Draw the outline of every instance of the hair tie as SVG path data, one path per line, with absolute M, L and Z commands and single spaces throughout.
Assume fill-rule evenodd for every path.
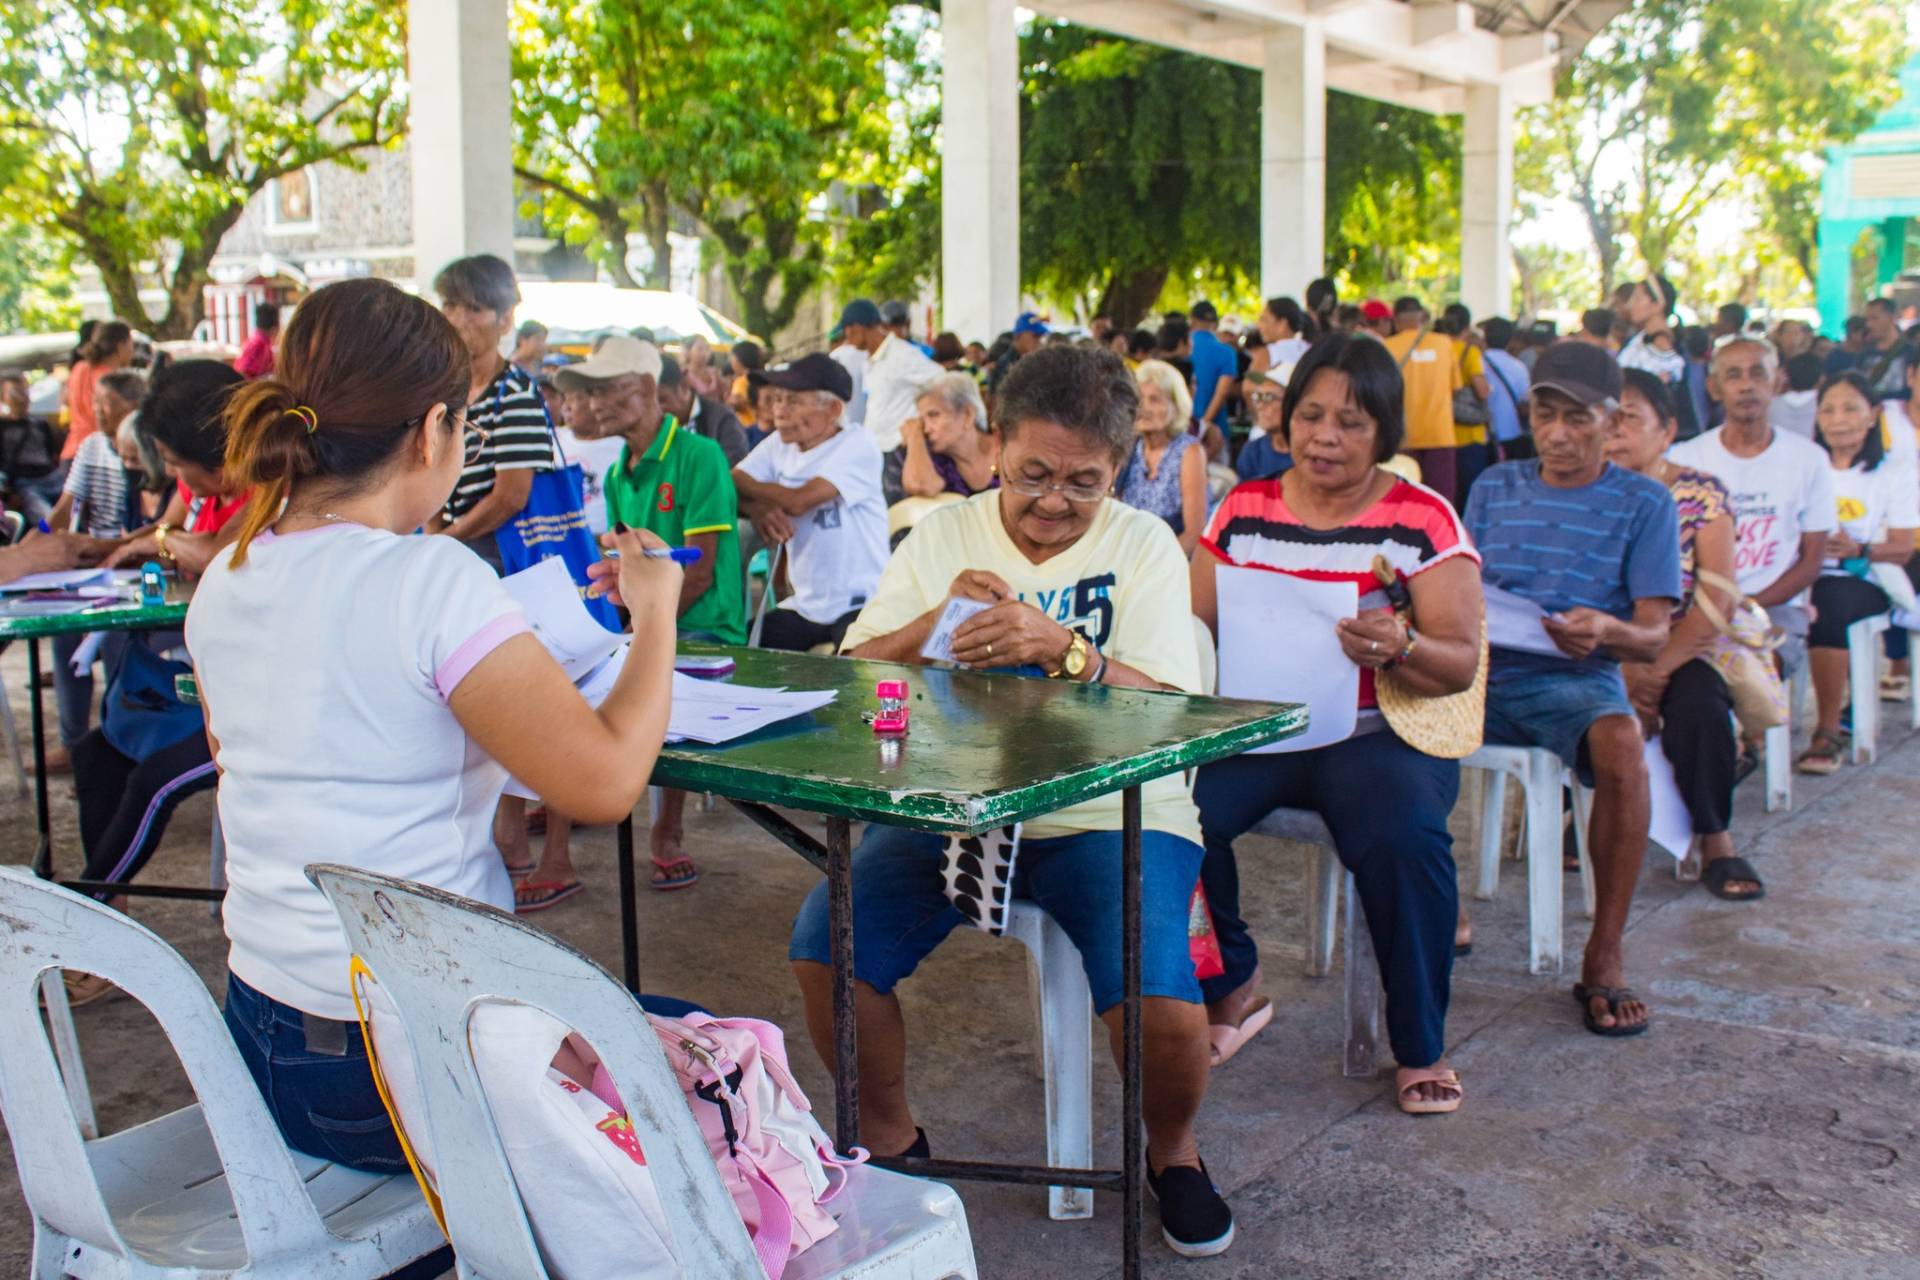
M 318 423 L 317 415 L 313 409 L 304 405 L 297 405 L 284 411 L 283 416 L 292 416 L 302 419 L 306 424 L 306 431 L 310 436 L 317 431 Z

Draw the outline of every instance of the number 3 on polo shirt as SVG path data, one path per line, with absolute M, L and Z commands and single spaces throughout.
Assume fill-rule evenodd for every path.
M 658 485 L 656 493 L 656 509 L 661 512 L 671 512 L 674 508 L 674 485 L 669 482 L 664 482 Z

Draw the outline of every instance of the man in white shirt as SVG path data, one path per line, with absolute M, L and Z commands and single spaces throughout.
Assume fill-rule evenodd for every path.
M 764 648 L 803 651 L 825 642 L 837 646 L 875 589 L 888 560 L 887 514 L 881 491 L 882 459 L 869 434 L 842 421 L 850 387 L 844 368 L 826 355 L 812 354 L 790 364 L 750 374 L 754 383 L 774 393 L 773 434 L 765 439 L 732 471 L 742 509 L 769 545 L 785 545 L 784 565 L 792 589 L 766 616 L 760 642 Z
M 1809 618 L 1799 599 L 1821 573 L 1826 538 L 1836 528 L 1836 506 L 1828 457 L 1814 442 L 1774 429 L 1769 420 L 1778 361 L 1772 345 L 1759 337 L 1740 336 L 1725 340 L 1713 351 L 1709 387 L 1726 412 L 1726 424 L 1673 448 L 1668 456 L 1677 464 L 1696 468 L 1718 477 L 1728 489 L 1736 519 L 1736 578 L 1741 591 L 1757 600 L 1792 639 L 1780 653 L 1790 672 L 1803 663 Z
M 904 461 L 901 433 L 902 423 L 917 415 L 917 400 L 922 390 L 944 371 L 911 342 L 883 323 L 868 324 L 843 321 L 848 343 L 864 351 L 867 359 L 864 376 L 865 410 L 861 423 L 884 458 L 883 491 L 889 504 L 905 496 L 901 477 Z M 873 304 L 863 299 L 850 303 L 845 312 L 850 315 L 863 305 L 872 308 Z
M 852 391 L 847 398 L 846 426 L 864 426 L 868 397 L 865 381 L 869 363 L 869 349 L 878 342 L 868 337 L 868 330 L 885 332 L 880 310 L 871 300 L 862 298 L 849 302 L 843 309 L 839 322 L 828 336 L 832 344 L 829 355 L 849 373 Z

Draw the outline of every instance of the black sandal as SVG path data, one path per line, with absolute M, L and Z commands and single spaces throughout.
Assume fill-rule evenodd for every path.
M 1590 1005 L 1591 998 L 1599 997 L 1607 1002 L 1608 1012 L 1618 1019 L 1620 1005 L 1638 998 L 1629 988 L 1614 988 L 1577 984 L 1572 989 L 1573 997 L 1581 1006 L 1583 1022 L 1589 1032 L 1602 1037 L 1617 1038 L 1636 1036 L 1645 1032 L 1650 1027 L 1650 1020 L 1629 1026 L 1618 1023 L 1611 1027 L 1604 1026 L 1595 1018 Z
M 1757 900 L 1765 896 L 1766 889 L 1756 871 L 1745 858 L 1737 856 L 1728 856 L 1715 859 L 1707 863 L 1701 874 L 1701 883 L 1714 895 L 1726 900 L 1744 902 Z M 1755 885 L 1754 891 L 1738 894 L 1727 889 L 1729 881 L 1744 881 Z

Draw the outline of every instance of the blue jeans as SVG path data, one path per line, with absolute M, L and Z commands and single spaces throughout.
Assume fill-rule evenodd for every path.
M 56 636 L 52 641 L 53 669 L 60 742 L 71 749 L 91 728 L 94 685 L 94 674 L 91 666 L 84 674 L 76 675 L 71 667 L 71 659 L 85 638 L 81 633 Z M 110 677 L 129 642 L 129 632 L 110 632 L 105 635 L 96 663 L 101 663 Z
M 303 1012 L 266 996 L 230 974 L 224 1016 L 228 1029 L 287 1144 L 296 1150 L 370 1173 L 406 1173 L 408 1168 L 393 1125 L 375 1085 L 362 1033 L 354 1023 L 345 1027 L 344 1055 L 322 1054 L 308 1049 Z M 665 997 L 643 996 L 639 1000 L 648 1011 L 667 1017 L 701 1011 L 699 1006 Z
M 1422 754 L 1385 730 L 1307 751 L 1234 757 L 1201 767 L 1195 787 L 1206 845 L 1202 876 L 1226 973 L 1201 984 L 1209 1002 L 1223 998 L 1251 978 L 1258 960 L 1257 947 L 1240 912 L 1240 891 L 1233 842 L 1278 807 L 1319 812 L 1331 832 L 1341 863 L 1353 874 L 1385 988 L 1388 1036 L 1400 1066 L 1428 1067 L 1443 1056 L 1458 896 L 1448 817 L 1458 795 L 1459 764 Z
M 966 919 L 944 895 L 941 874 L 941 836 L 871 824 L 852 856 L 856 978 L 886 995 Z M 1013 897 L 1032 901 L 1056 921 L 1079 950 L 1097 1012 L 1123 1001 L 1121 906 L 1121 832 L 1091 831 L 1064 837 L 1023 839 L 1012 885 Z M 1148 829 L 1142 833 L 1142 994 L 1197 1003 L 1201 996 L 1188 943 L 1187 913 L 1203 853 L 1191 840 Z M 804 901 L 794 923 L 789 958 L 831 964 L 827 885 L 822 881 Z

